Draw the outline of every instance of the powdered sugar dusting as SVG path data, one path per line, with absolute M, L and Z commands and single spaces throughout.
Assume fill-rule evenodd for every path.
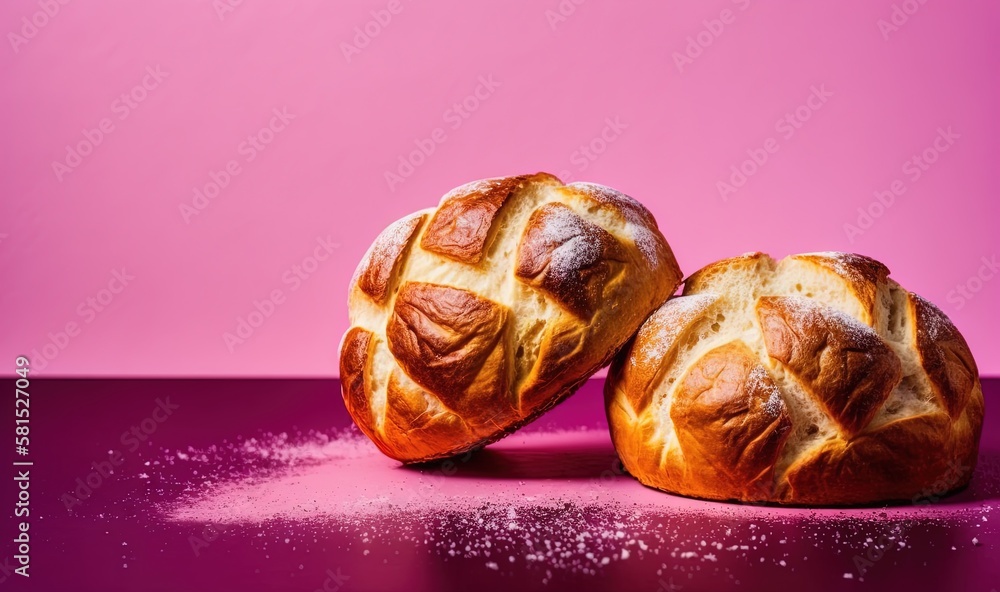
M 142 474 L 124 473 L 72 511 L 74 528 L 88 521 L 115 537 L 129 525 L 163 548 L 149 551 L 174 562 L 179 556 L 213 565 L 232 556 L 231 566 L 259 565 L 274 573 L 289 567 L 298 578 L 304 564 L 310 577 L 286 581 L 284 588 L 322 588 L 327 568 L 350 577 L 348 589 L 382 589 L 365 575 L 385 567 L 414 579 L 430 570 L 475 578 L 477 565 L 486 581 L 528 589 L 572 589 L 616 581 L 625 573 L 647 575 L 636 589 L 745 588 L 785 570 L 826 577 L 853 570 L 857 580 L 900 563 L 914 568 L 942 553 L 987 553 L 995 547 L 997 520 L 988 520 L 997 499 L 998 470 L 997 455 L 984 455 L 969 490 L 944 502 L 870 509 L 810 509 L 765 507 L 697 501 L 644 488 L 619 468 L 607 430 L 565 429 L 553 432 L 517 433 L 481 452 L 444 464 L 405 468 L 383 456 L 355 430 L 263 434 L 184 450 L 144 447 L 129 462 L 142 464 Z M 875 543 L 886 558 L 858 573 L 853 556 L 866 557 Z M 112 487 L 128 483 L 135 488 L 112 497 Z
M 859 270 L 865 269 L 869 269 L 873 264 L 884 267 L 882 264 L 867 257 L 852 253 L 832 251 L 823 251 L 803 254 L 799 256 L 806 256 L 819 257 L 825 260 L 835 273 L 856 283 L 864 283 L 873 280 Z
M 764 409 L 767 414 L 772 417 L 778 417 L 784 409 L 784 402 L 780 390 L 763 366 L 756 365 L 749 374 L 747 384 L 751 392 L 762 392 L 768 397 L 764 404 Z
M 187 465 L 202 484 L 191 489 L 181 503 L 169 504 L 165 509 L 175 520 L 209 520 L 216 523 L 258 522 L 270 519 L 312 520 L 320 518 L 345 519 L 353 517 L 382 515 L 387 512 L 416 512 L 445 507 L 458 511 L 479 507 L 486 499 L 509 508 L 530 507 L 559 507 L 564 503 L 559 482 L 543 483 L 530 496 L 519 490 L 497 491 L 489 479 L 473 482 L 448 478 L 453 471 L 431 468 L 406 468 L 381 454 L 370 441 L 353 429 L 329 433 L 314 431 L 297 434 L 267 434 L 219 446 L 181 451 L 164 450 L 163 457 L 150 466 L 155 471 Z M 561 452 L 585 449 L 597 442 L 606 446 L 608 467 L 615 461 L 607 432 L 576 429 L 548 431 L 543 433 L 519 432 L 490 447 L 491 451 L 525 447 L 529 449 L 554 451 L 545 457 L 535 454 L 523 470 L 558 476 L 563 464 Z M 470 454 L 452 460 L 460 472 L 480 471 L 468 462 L 474 457 Z M 596 487 L 583 493 L 585 499 L 602 491 Z
M 852 343 L 859 347 L 876 347 L 883 343 L 876 331 L 856 318 L 832 306 L 827 305 L 810 298 L 797 296 L 782 297 L 782 305 L 796 315 L 807 318 L 821 317 L 828 325 L 836 328 L 838 332 L 848 336 Z
M 622 213 L 626 221 L 626 229 L 636 246 L 650 265 L 655 268 L 660 265 L 660 251 L 662 247 L 663 239 L 653 230 L 655 223 L 648 211 L 639 202 L 628 196 L 611 188 L 597 184 L 585 182 L 575 182 L 567 186 L 585 191 L 590 196 L 601 203 L 613 206 Z
M 286 432 L 275 434 L 266 434 L 260 437 L 251 437 L 238 444 L 235 450 L 249 458 L 256 457 L 269 460 L 282 465 L 293 466 L 335 459 L 349 459 L 370 456 L 371 452 L 370 442 L 356 433 L 348 430 L 340 433 L 311 432 L 307 438 L 295 439 Z
M 458 196 L 462 196 L 470 194 L 487 194 L 499 188 L 508 178 L 503 177 L 491 178 L 473 181 L 462 185 L 447 192 L 441 199 L 441 203 Z
M 645 224 L 639 224 L 629 221 L 626 226 L 626 230 L 629 231 L 637 247 L 652 267 L 658 266 L 659 262 L 659 251 L 658 249 L 662 239 Z
M 405 247 L 420 219 L 426 212 L 420 211 L 402 218 L 391 224 L 379 234 L 360 262 L 353 275 L 351 285 L 355 285 L 361 275 L 374 263 L 378 265 L 388 261 L 394 261 Z
M 926 337 L 933 341 L 944 339 L 949 339 L 955 331 L 954 326 L 948 317 L 933 303 L 916 294 L 910 293 L 911 297 L 917 302 L 922 311 L 917 325 L 918 331 L 925 333 Z
M 539 228 L 544 241 L 558 245 L 552 252 L 549 267 L 549 273 L 553 279 L 560 281 L 565 280 L 582 268 L 593 265 L 601 256 L 601 239 L 599 227 L 585 221 L 566 206 L 550 206 L 545 209 L 544 224 Z
M 631 362 L 634 366 L 639 359 L 643 364 L 654 363 L 659 363 L 672 345 L 678 331 L 689 322 L 696 317 L 703 314 L 718 298 L 710 294 L 697 294 L 693 295 L 674 297 L 669 300 L 650 316 L 640 332 L 636 342 L 640 344 L 636 355 L 631 356 Z

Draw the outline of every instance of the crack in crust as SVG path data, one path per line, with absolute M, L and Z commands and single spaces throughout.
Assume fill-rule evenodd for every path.
M 472 182 L 457 188 L 445 195 L 429 224 L 427 231 L 421 239 L 421 248 L 463 263 L 476 264 L 482 260 L 493 224 L 501 208 L 514 193 L 530 182 L 541 182 L 543 177 L 517 176 Z
M 761 297 L 757 303 L 757 312 L 767 352 L 791 371 L 814 399 L 818 400 L 826 411 L 838 424 L 844 436 L 850 439 L 868 424 L 902 378 L 900 360 L 874 330 L 837 310 L 801 297 Z

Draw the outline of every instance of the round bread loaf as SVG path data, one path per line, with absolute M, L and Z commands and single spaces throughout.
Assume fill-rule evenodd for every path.
M 397 221 L 380 234 L 358 267 L 350 287 L 349 308 L 351 326 L 341 342 L 340 362 L 343 399 L 356 424 L 386 455 L 407 463 L 444 458 L 497 440 L 555 405 L 613 357 L 649 314 L 675 291 L 683 275 L 650 213 L 636 201 L 612 189 L 588 183 L 562 184 L 556 177 L 543 174 L 483 180 L 463 185 L 445 195 L 436 209 L 421 211 Z
M 923 501 L 968 484 L 975 466 L 985 404 L 975 362 L 960 332 L 937 307 L 888 279 L 889 269 L 871 258 L 845 253 L 796 254 L 778 262 L 759 252 L 713 263 L 686 279 L 683 295 L 667 301 L 646 322 L 613 363 L 606 386 L 606 405 L 613 441 L 627 471 L 649 486 L 690 497 L 803 505 L 853 505 L 892 500 Z

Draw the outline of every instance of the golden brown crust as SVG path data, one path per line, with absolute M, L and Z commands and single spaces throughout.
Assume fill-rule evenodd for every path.
M 467 291 L 446 286 L 408 282 L 402 286 L 396 298 L 393 313 L 386 328 L 389 348 L 399 364 L 414 381 L 431 392 L 435 392 L 446 407 L 464 417 L 477 418 L 482 414 L 492 415 L 509 411 L 505 409 L 495 409 L 495 402 L 504 400 L 508 376 L 502 339 L 508 311 L 500 305 Z
M 547 294 L 578 316 L 590 317 L 601 302 L 606 284 L 627 261 L 621 246 L 613 236 L 602 228 L 579 217 L 568 207 L 559 203 L 551 203 L 538 208 L 530 217 L 518 248 L 515 272 L 516 277 Z
M 850 253 L 811 253 L 791 256 L 791 258 L 809 262 L 818 266 L 837 276 L 848 284 L 848 288 L 860 302 L 863 310 L 866 314 L 863 323 L 871 325 L 877 304 L 877 287 L 885 282 L 890 272 L 888 268 L 880 262 L 867 256 Z
M 694 326 L 720 298 L 713 295 L 700 295 L 695 297 L 670 299 L 648 318 L 634 339 L 612 365 L 612 374 L 620 377 L 620 383 L 624 385 L 624 393 L 636 414 L 645 411 L 651 402 L 654 390 L 666 371 L 675 361 L 682 343 L 692 338 Z
M 395 370 L 390 374 L 387 389 L 387 395 L 384 437 L 375 439 L 376 443 L 389 448 L 388 455 L 414 454 L 419 457 L 429 457 L 434 455 L 435 451 L 455 440 L 474 440 L 476 436 L 462 417 L 440 406 L 432 407 L 433 397 L 418 386 L 408 382 L 399 370 Z
M 612 358 L 653 309 L 665 301 L 681 281 L 676 261 L 648 211 L 620 192 L 589 184 L 562 185 L 554 176 L 542 174 L 481 181 L 462 186 L 446 195 L 438 208 L 402 240 L 397 230 L 387 244 L 404 244 L 369 276 L 381 285 L 362 287 L 360 271 L 349 294 L 352 331 L 362 328 L 368 335 L 364 357 L 346 346 L 341 355 L 351 362 L 344 389 L 352 389 L 349 410 L 385 454 L 404 462 L 418 462 L 446 457 L 499 439 L 557 404 Z
M 524 175 L 473 182 L 452 190 L 442 200 L 421 240 L 421 247 L 425 250 L 465 263 L 475 264 L 481 261 L 495 220 L 505 202 L 517 190 L 522 188 L 529 182 L 540 182 L 551 176 L 541 174 L 532 176 Z
M 713 263 L 687 279 L 682 296 L 671 299 L 654 313 L 612 365 L 605 391 L 611 436 L 627 470 L 645 484 L 679 494 L 703 498 L 803 505 L 853 505 L 892 500 L 921 501 L 966 486 L 974 470 L 983 419 L 983 399 L 975 362 L 958 330 L 937 307 L 899 288 L 882 264 L 859 255 L 827 253 L 792 256 L 778 263 L 760 252 Z M 780 420 L 770 424 L 760 410 L 760 391 L 777 393 L 784 405 Z
M 355 281 L 360 289 L 377 303 L 384 303 L 391 284 L 390 279 L 396 274 L 399 263 L 410 245 L 414 235 L 426 219 L 426 214 L 417 213 L 400 220 L 381 233 L 359 267 Z
M 734 341 L 709 351 L 691 367 L 676 392 L 670 413 L 688 469 L 688 477 L 695 487 L 701 487 L 704 496 L 720 498 L 767 499 L 762 495 L 771 489 L 774 465 L 789 434 L 791 423 L 780 393 L 766 369 L 757 362 L 752 352 L 742 342 Z
M 592 183 L 576 182 L 566 186 L 566 190 L 571 191 L 576 195 L 586 198 L 590 203 L 588 210 L 595 213 L 605 213 L 622 220 L 630 233 L 632 242 L 642 255 L 645 263 L 655 269 L 662 269 L 671 276 L 684 277 L 671 250 L 659 229 L 656 221 L 650 212 L 639 202 L 612 188 Z
M 582 217 L 582 211 L 614 220 L 620 230 L 613 232 L 627 257 L 627 264 L 607 281 L 606 296 L 607 305 L 599 308 L 586 320 L 574 315 L 560 315 L 551 326 L 542 342 L 538 358 L 522 385 L 522 411 L 547 407 L 552 397 L 558 396 L 559 386 L 569 376 L 580 375 L 580 367 L 588 368 L 587 375 L 608 363 L 617 351 L 634 333 L 655 306 L 648 307 L 650 302 L 662 303 L 675 291 L 683 276 L 669 247 L 648 211 L 637 201 L 613 189 L 590 183 L 574 183 L 564 187 L 564 194 L 584 200 L 575 211 Z
M 893 421 L 850 441 L 832 440 L 818 448 L 787 472 L 787 489 L 781 497 L 797 504 L 820 504 L 857 505 L 879 500 L 893 500 L 927 503 L 949 492 L 965 487 L 971 480 L 976 464 L 979 432 L 955 422 L 945 413 L 938 412 L 912 416 Z M 981 427 L 981 415 L 978 420 L 971 418 L 972 423 Z M 969 412 L 976 413 L 971 404 Z
M 900 360 L 875 331 L 835 309 L 802 297 L 761 297 L 757 303 L 757 313 L 768 354 L 786 366 L 814 398 L 820 402 L 828 414 L 836 420 L 847 437 L 852 437 L 868 424 L 902 378 Z
M 367 435 L 374 433 L 374 421 L 371 409 L 368 403 L 365 372 L 368 365 L 368 360 L 373 342 L 371 333 L 359 327 L 352 327 L 345 336 L 341 347 L 340 366 L 340 372 L 344 402 L 359 428 Z
M 918 321 L 914 325 L 916 346 L 922 363 L 935 394 L 944 405 L 951 417 L 955 418 L 965 408 L 978 380 L 978 369 L 965 340 L 948 318 L 933 304 L 914 294 L 908 294 L 913 317 Z

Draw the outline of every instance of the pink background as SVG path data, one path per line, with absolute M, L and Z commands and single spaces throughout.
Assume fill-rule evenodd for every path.
M 651 208 L 686 274 L 715 259 L 755 250 L 773 253 L 850 249 L 883 260 L 902 284 L 937 303 L 965 333 L 984 375 L 1000 372 L 1000 348 L 995 335 L 1000 282 L 983 262 L 1000 254 L 995 175 L 998 147 L 1000 4 L 965 1 L 699 2 L 514 1 L 484 5 L 465 2 L 244 2 L 223 13 L 226 0 L 56 2 L 6 1 L 0 7 L 3 156 L 0 160 L 0 315 L 0 372 L 11 373 L 15 354 L 49 351 L 34 369 L 49 375 L 336 375 L 336 347 L 347 324 L 346 288 L 356 263 L 379 230 L 407 212 L 433 205 L 447 189 L 472 179 L 542 170 L 617 187 Z M 280 302 L 243 343 L 226 343 L 224 335 L 278 289 Z M 384 176 L 437 128 L 440 141 L 407 178 L 391 187 Z M 723 199 L 716 184 L 766 145 L 773 150 L 743 186 Z M 208 205 L 185 221 L 180 208 L 228 166 L 237 173 Z M 69 172 L 52 168 L 89 135 L 106 118 L 102 141 Z M 954 136 L 915 180 L 912 159 L 950 128 Z M 798 129 L 777 122 L 807 102 L 814 86 L 833 94 L 799 110 L 805 120 Z M 496 88 L 481 87 L 466 120 L 452 109 L 492 76 Z M 894 180 L 906 190 L 879 211 L 874 192 L 890 189 Z M 344 49 L 366 26 L 377 34 L 348 58 Z M 271 122 L 278 131 L 262 133 L 263 151 L 240 145 Z M 859 227 L 858 208 L 873 208 L 876 217 Z M 305 264 L 311 272 L 295 281 L 293 266 Z M 578 151 L 591 143 L 599 153 L 591 160 Z M 295 119 L 272 120 L 275 108 Z M 616 117 L 624 129 L 604 131 Z

